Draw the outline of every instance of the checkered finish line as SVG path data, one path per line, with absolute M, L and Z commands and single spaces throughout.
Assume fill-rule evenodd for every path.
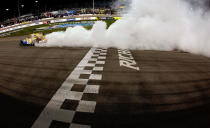
M 101 80 L 102 78 L 103 65 L 105 64 L 106 57 L 107 53 L 107 49 L 97 48 L 91 48 L 84 58 L 81 61 L 73 71 L 67 78 L 49 102 L 33 125 L 32 128 L 91 128 L 91 124 L 84 124 L 80 121 L 74 117 L 79 113 L 87 113 L 91 114 L 94 113 L 96 105 L 96 101 L 92 101 L 88 98 L 86 97 L 92 97 L 92 95 L 95 95 L 99 93 L 99 91 L 100 85 L 88 85 L 88 81 L 91 80 Z M 95 75 L 94 72 L 98 72 Z M 79 123 L 74 123 L 76 122 L 81 122 Z

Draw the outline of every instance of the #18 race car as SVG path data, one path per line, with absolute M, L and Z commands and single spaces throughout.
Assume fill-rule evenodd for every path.
M 35 46 L 36 44 L 45 43 L 46 43 L 47 40 L 46 39 L 44 34 L 40 33 L 33 33 L 35 34 L 30 34 L 29 37 L 26 38 L 20 41 L 20 46 Z

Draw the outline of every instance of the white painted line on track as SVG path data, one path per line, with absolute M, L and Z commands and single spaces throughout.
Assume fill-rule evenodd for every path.
M 89 79 L 94 80 L 101 80 L 102 79 L 102 75 L 100 74 L 91 74 Z
M 96 101 L 83 101 L 81 100 L 77 109 L 78 112 L 94 113 L 96 104 Z
M 84 91 L 84 93 L 88 93 L 97 94 L 99 93 L 99 85 L 87 85 Z
M 103 67 L 95 67 L 94 66 L 93 71 L 103 71 Z
M 106 55 L 107 50 L 106 49 L 96 48 L 91 48 L 89 51 L 77 66 L 72 72 L 66 79 L 59 89 L 57 91 L 49 102 L 41 113 L 38 118 L 34 123 L 32 127 L 33 128 L 48 128 L 52 126 L 50 125 L 54 125 L 52 121 L 55 121 L 66 124 L 67 123 L 69 124 L 69 128 L 90 128 L 91 126 L 84 124 L 77 124 L 73 122 L 74 117 L 77 112 L 94 113 L 96 105 L 96 101 L 88 101 L 82 100 L 83 94 L 97 94 L 99 93 L 100 85 L 87 85 L 88 81 L 91 80 L 101 80 L 102 78 L 102 74 L 92 74 L 93 71 L 103 71 L 103 66 L 97 67 L 96 68 L 96 64 L 104 65 L 106 57 L 103 55 Z M 79 90 L 72 90 L 76 85 L 85 86 L 84 90 L 83 91 Z M 75 109 L 69 108 L 68 109 L 69 105 L 65 105 L 65 103 L 69 104 L 73 104 L 72 106 L 78 105 Z M 80 78 L 81 75 L 89 75 L 89 78 Z M 92 70 L 85 70 L 85 67 L 92 67 Z M 89 61 L 94 61 L 94 63 L 89 63 Z M 102 61 L 97 59 L 105 59 Z M 97 58 L 92 58 L 94 57 L 99 57 Z

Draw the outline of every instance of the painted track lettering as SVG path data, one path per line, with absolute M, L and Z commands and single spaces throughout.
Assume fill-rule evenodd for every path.
M 124 67 L 132 69 L 139 71 L 140 69 L 137 65 L 137 64 L 132 55 L 130 51 L 125 49 L 126 50 L 118 49 L 119 61 L 121 67 Z

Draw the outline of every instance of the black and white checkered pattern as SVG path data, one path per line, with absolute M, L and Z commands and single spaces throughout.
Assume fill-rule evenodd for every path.
M 92 48 L 78 65 L 62 85 L 58 90 L 46 107 L 40 115 L 32 127 L 35 128 L 90 128 L 92 124 L 86 124 L 85 119 L 89 116 L 94 113 L 96 105 L 96 97 L 99 92 L 100 85 L 88 85 L 88 80 L 102 80 L 102 76 L 103 66 L 105 64 L 107 49 L 97 48 Z

